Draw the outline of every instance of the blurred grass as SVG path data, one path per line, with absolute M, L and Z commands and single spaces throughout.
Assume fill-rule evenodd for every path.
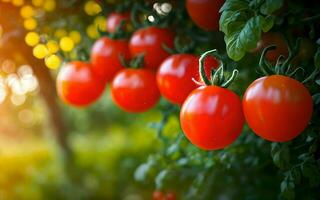
M 79 134 L 73 134 L 70 139 L 72 148 L 74 151 L 74 162 L 68 172 L 66 169 L 63 160 L 57 148 L 50 138 L 27 139 L 22 141 L 0 142 L 0 200 L 6 200 L 19 199 L 23 200 L 52 199 L 126 199 L 126 196 L 133 196 L 137 199 L 144 199 L 148 191 L 143 188 L 139 188 L 133 180 L 133 173 L 136 167 L 147 158 L 148 154 L 154 151 L 158 146 L 152 129 L 140 128 L 144 126 L 134 125 L 126 126 L 113 126 L 104 134 L 89 133 L 85 135 Z

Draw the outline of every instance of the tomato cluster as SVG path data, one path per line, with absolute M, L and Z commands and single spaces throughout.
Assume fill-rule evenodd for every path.
M 292 78 L 281 75 L 265 76 L 254 81 L 247 89 L 242 100 L 237 94 L 226 88 L 224 83 L 215 85 L 215 78 L 223 76 L 223 62 L 208 54 L 200 58 L 194 54 L 182 53 L 171 55 L 165 48 L 174 48 L 174 30 L 167 28 L 162 28 L 152 25 L 135 30 L 130 39 L 117 39 L 106 36 L 99 39 L 94 43 L 91 52 L 91 63 L 77 61 L 68 63 L 60 70 L 57 80 L 57 88 L 59 96 L 68 104 L 76 106 L 86 106 L 96 101 L 103 92 L 106 84 L 111 82 L 111 95 L 115 104 L 125 111 L 134 113 L 145 112 L 156 105 L 161 95 L 173 104 L 181 106 L 180 119 L 181 127 L 186 137 L 196 146 L 205 150 L 215 150 L 224 148 L 236 140 L 242 131 L 245 122 L 259 136 L 267 140 L 277 142 L 283 142 L 291 140 L 298 136 L 307 126 L 310 120 L 313 109 L 312 97 L 303 84 Z M 196 25 L 206 30 L 218 30 L 219 9 L 225 1 L 221 0 L 217 1 L 202 0 L 204 1 L 187 0 L 186 5 L 188 13 Z M 287 46 L 281 35 L 277 33 L 265 33 L 258 44 L 256 51 L 262 49 L 271 44 L 277 44 L 278 50 L 266 53 L 267 59 L 274 62 L 281 55 L 287 58 L 288 54 Z M 107 20 L 107 26 L 110 33 L 115 33 L 120 30 L 125 31 L 127 27 L 121 25 L 130 23 L 129 13 L 111 13 Z M 139 66 L 125 66 L 125 60 L 144 58 Z M 161 197 L 153 199 L 168 199 L 168 197 Z M 213 72 L 222 74 L 212 76 Z

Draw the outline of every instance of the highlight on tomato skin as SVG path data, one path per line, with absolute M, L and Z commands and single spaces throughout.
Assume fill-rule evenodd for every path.
M 180 118 L 181 127 L 185 135 L 190 141 L 193 144 L 199 148 L 205 150 L 218 150 L 226 147 L 235 141 L 241 133 L 244 123 L 244 119 L 241 102 L 239 96 L 227 89 L 216 86 L 201 86 L 193 91 L 187 98 L 181 109 Z
M 178 54 L 170 56 L 162 62 L 157 73 L 157 81 L 159 89 L 162 95 L 170 102 L 175 104 L 182 105 L 185 100 L 190 93 L 199 86 L 194 80 L 201 82 L 199 75 L 198 64 L 198 56 L 191 54 Z M 206 73 L 210 78 L 210 70 L 218 68 L 219 62 L 214 57 L 208 56 L 205 60 L 205 67 Z
M 122 31 L 127 31 L 126 29 L 130 20 L 130 13 L 128 12 L 121 13 L 117 12 L 113 12 L 109 14 L 106 21 L 106 27 L 108 32 L 111 33 L 115 33 L 119 25 L 121 25 L 121 22 L 124 21 L 124 30 Z
M 155 74 L 149 70 L 141 69 L 123 69 L 117 74 L 112 82 L 111 87 L 111 92 L 112 98 L 115 104 L 125 111 L 135 113 L 144 112 L 152 108 L 158 101 L 160 97 L 160 93 L 157 86 Z
M 121 65 L 120 56 L 124 56 L 122 57 L 127 60 L 130 59 L 130 54 L 128 45 L 128 41 L 123 39 L 111 39 L 107 37 L 103 37 L 99 39 L 94 43 L 94 44 L 91 51 L 91 61 L 93 65 L 93 71 L 104 80 L 108 82 L 112 80 L 116 73 L 125 67 Z
M 307 126 L 311 118 L 313 110 L 313 101 L 309 92 L 302 83 L 292 78 L 280 75 L 273 75 L 260 78 L 254 81 L 247 89 L 243 98 L 243 109 L 246 120 L 250 128 L 259 136 L 267 140 L 274 142 L 284 142 L 289 141 L 300 135 Z
M 192 20 L 196 25 L 202 29 L 209 31 L 219 31 L 219 23 L 220 15 L 219 11 L 223 4 L 224 4 L 225 0 L 186 0 L 186 5 L 187 11 Z
M 182 105 L 182 104 L 191 91 L 198 87 L 198 85 L 192 81 L 192 77 L 194 79 L 198 72 L 198 66 L 197 68 L 198 60 L 197 56 L 189 54 L 179 54 L 177 55 L 173 55 L 169 57 L 161 64 L 157 73 L 157 81 L 159 89 L 161 93 L 166 99 L 175 104 Z
M 62 67 L 58 74 L 56 84 L 58 96 L 66 103 L 70 105 L 78 107 L 82 107 L 87 106 L 93 103 L 101 96 L 104 91 L 105 87 L 105 82 L 100 79 L 94 74 L 92 70 L 92 66 L 88 63 L 78 61 L 74 61 L 66 64 Z
M 144 55 L 144 66 L 146 69 L 157 70 L 161 63 L 166 58 L 170 55 L 163 47 L 163 44 L 170 48 L 173 48 L 174 44 L 174 35 L 170 29 L 151 26 L 151 27 L 142 28 L 134 32 L 129 42 L 129 47 L 132 57 L 138 56 L 142 54 Z

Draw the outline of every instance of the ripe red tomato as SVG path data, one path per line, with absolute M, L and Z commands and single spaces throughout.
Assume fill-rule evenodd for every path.
M 257 45 L 256 49 L 253 50 L 254 52 L 261 51 L 266 47 L 272 45 L 276 45 L 276 49 L 271 51 L 267 52 L 266 57 L 269 61 L 273 61 L 273 62 L 277 61 L 278 57 L 281 55 L 285 56 L 286 58 L 288 55 L 288 49 L 285 41 L 280 33 L 274 32 L 269 32 L 264 34 L 263 34 L 261 39 L 257 44 Z
M 174 192 L 167 192 L 166 196 L 166 200 L 176 200 L 176 196 Z
M 240 134 L 243 128 L 244 120 L 240 98 L 236 94 L 229 90 L 216 86 L 201 86 L 193 91 L 187 98 L 182 107 L 180 114 L 180 121 L 182 129 L 187 138 L 195 145 L 200 148 L 206 150 L 215 150 L 224 148 L 233 142 Z
M 273 75 L 260 78 L 254 81 L 247 89 L 243 98 L 243 108 L 245 117 L 250 128 L 259 136 L 267 140 L 275 142 L 283 142 L 291 140 L 299 135 L 307 126 L 312 114 L 313 106 L 312 97 L 306 88 L 298 81 L 288 77 L 280 75 Z
M 150 71 L 143 69 L 123 69 L 116 75 L 112 83 L 111 88 L 111 92 L 113 100 L 119 107 L 128 112 L 142 112 L 147 110 L 154 106 L 158 102 L 160 95 L 156 82 L 156 78 L 154 73 Z
M 163 192 L 159 191 L 154 191 L 152 195 L 152 200 L 165 200 L 165 196 Z
M 130 59 L 130 55 L 128 46 L 128 42 L 125 40 L 117 40 L 111 39 L 107 37 L 103 37 L 96 41 L 91 51 L 91 61 L 93 65 L 93 71 L 104 80 L 109 81 L 111 81 L 116 73 L 123 68 L 119 58 L 121 54 L 125 59 Z
M 129 43 L 129 48 L 132 56 L 134 57 L 144 53 L 144 68 L 156 70 L 164 59 L 170 54 L 163 49 L 163 45 L 170 47 L 168 48 L 173 48 L 174 35 L 169 29 L 153 27 L 146 27 L 148 28 L 143 28 L 136 31 L 132 36 Z
M 159 89 L 162 95 L 172 103 L 176 104 L 181 105 L 187 97 L 191 91 L 199 87 L 192 79 L 200 81 L 199 75 L 198 62 L 198 57 L 194 55 L 190 54 L 176 54 L 178 55 L 173 55 L 164 60 L 159 69 L 157 75 L 157 81 Z M 219 65 L 219 62 L 214 58 L 210 56 L 205 59 L 205 68 L 208 74 L 210 74 L 210 69 L 215 68 Z
M 127 13 L 123 13 L 113 12 L 108 15 L 106 23 L 107 31 L 110 33 L 115 33 L 118 27 L 121 23 L 122 21 L 126 21 L 125 22 L 124 26 L 126 27 L 127 26 L 129 21 L 130 21 L 130 13 L 126 12 Z
M 189 15 L 195 24 L 199 27 L 205 30 L 212 31 L 210 30 L 217 31 L 219 30 L 219 23 L 220 15 L 219 11 L 223 4 L 224 4 L 225 0 L 186 0 L 186 5 L 187 11 Z
M 92 103 L 98 99 L 103 92 L 105 87 L 105 83 L 97 77 L 95 75 L 92 71 L 91 65 L 83 62 L 75 61 L 76 62 L 71 62 L 62 67 L 58 74 L 57 79 L 56 85 L 58 94 L 61 99 L 68 104 L 75 106 L 86 106 Z

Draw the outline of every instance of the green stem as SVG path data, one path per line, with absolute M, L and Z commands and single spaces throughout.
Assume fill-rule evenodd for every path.
M 300 20 L 299 24 L 302 23 L 304 23 L 316 20 L 320 19 L 320 14 L 310 17 L 305 18 L 301 20 Z
M 287 41 L 288 45 L 289 49 L 289 55 L 287 59 L 285 61 L 281 67 L 282 72 L 284 72 L 288 67 L 288 66 L 296 56 L 299 52 L 301 40 L 301 38 L 298 38 L 294 46 L 292 48 L 292 45 L 289 45 L 290 43 L 291 42 Z
M 210 50 L 201 55 L 199 61 L 199 73 L 201 78 L 206 85 L 212 85 L 212 84 L 208 78 L 206 74 L 204 64 L 205 58 L 211 54 L 213 54 L 217 52 L 217 50 L 215 49 L 211 50 Z
M 259 67 L 261 71 L 264 75 L 268 75 L 273 73 L 273 72 L 268 65 L 266 58 L 265 58 L 268 51 L 275 50 L 276 48 L 276 46 L 275 45 L 271 45 L 267 47 L 266 47 L 263 51 L 260 58 L 259 63 Z
M 225 88 L 229 87 L 230 84 L 234 81 L 237 76 L 239 72 L 237 69 L 234 69 L 231 76 L 226 82 L 221 85 L 221 87 Z

